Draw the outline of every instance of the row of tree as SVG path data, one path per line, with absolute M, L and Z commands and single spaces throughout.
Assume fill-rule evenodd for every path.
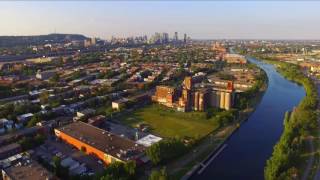
M 156 165 L 165 163 L 169 161 L 182 155 L 188 150 L 188 147 L 179 139 L 174 138 L 172 139 L 166 139 L 154 144 L 149 147 L 146 151 L 147 156 L 148 156 L 152 163 Z
M 26 103 L 8 103 L 0 107 L 0 118 L 6 118 L 12 120 L 16 120 L 16 117 L 19 115 L 27 113 L 35 113 L 41 110 L 40 106 L 36 104 L 33 104 L 29 102 L 24 102 Z
M 21 146 L 23 150 L 28 150 L 36 147 L 42 144 L 43 144 L 46 139 L 46 136 L 42 134 L 38 134 L 34 136 L 28 136 L 24 137 L 18 141 L 18 142 Z
M 126 163 L 119 162 L 115 162 L 109 165 L 105 170 L 100 178 L 100 180 L 111 180 L 115 179 L 122 180 L 128 180 L 135 179 L 136 173 L 136 164 L 134 161 L 130 161 Z
M 284 130 L 278 143 L 274 146 L 274 150 L 271 157 L 267 162 L 265 169 L 265 179 L 269 180 L 278 179 L 295 179 L 299 176 L 299 172 L 298 168 L 302 162 L 301 153 L 305 152 L 304 147 L 307 136 L 311 135 L 312 130 L 317 129 L 317 115 L 315 111 L 317 107 L 317 90 L 315 86 L 311 80 L 304 76 L 297 65 L 290 64 L 281 62 L 276 62 L 278 71 L 286 78 L 304 86 L 306 93 L 305 97 L 295 109 L 291 113 L 287 112 L 284 119 Z

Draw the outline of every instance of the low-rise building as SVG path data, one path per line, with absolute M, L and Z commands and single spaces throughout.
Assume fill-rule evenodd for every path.
M 152 97 L 152 101 L 159 102 L 157 103 L 162 104 L 169 107 L 173 107 L 173 103 L 178 99 L 178 94 L 177 90 L 173 87 L 165 86 L 158 86 L 156 87 L 156 91 L 155 93 Z
M 102 115 L 99 115 L 88 119 L 88 123 L 94 126 L 98 127 L 103 124 L 106 119 L 106 117 Z
M 117 83 L 119 80 L 120 79 L 96 79 L 92 81 L 91 80 L 90 84 L 95 85 L 103 85 L 110 86 L 110 87 Z
M 85 172 L 86 172 L 87 168 L 86 168 L 85 164 L 81 164 L 77 161 L 70 157 L 67 158 L 62 160 L 61 162 L 61 166 L 67 168 L 68 168 L 70 174 L 73 175 L 79 175 Z
M 8 76 L 0 76 L 0 84 L 7 84 L 5 85 L 10 84 L 16 82 L 20 80 L 20 77 L 15 75 L 12 75 Z
M 38 71 L 36 75 L 36 77 L 37 79 L 46 80 L 52 77 L 56 74 L 56 71 L 54 70 L 50 70 L 46 71 Z
M 70 144 L 89 155 L 94 155 L 100 159 L 107 164 L 117 161 L 126 162 L 130 160 L 134 160 L 140 163 L 140 159 L 144 154 L 145 148 L 142 146 L 130 140 L 93 126 L 86 123 L 80 122 L 75 122 L 60 128 L 54 130 L 57 137 Z
M 4 135 L 0 136 L 0 146 L 14 142 L 15 142 L 21 138 L 22 137 L 35 135 L 36 133 L 40 133 L 44 131 L 44 128 L 39 126 L 33 126 L 35 127 L 26 128 L 19 130 L 17 130 L 11 133 L 8 133 Z
M 93 115 L 94 115 L 95 111 L 96 110 L 88 108 L 81 111 L 78 111 L 77 113 L 77 117 L 80 118 L 87 117 Z
M 237 54 L 226 54 L 224 55 L 224 59 L 227 63 L 236 64 L 246 64 L 247 62 L 247 58 L 246 60 L 245 56 Z
M 22 115 L 17 116 L 18 124 L 24 124 L 28 122 L 33 116 L 33 114 L 31 113 L 27 113 Z
M 150 134 L 146 136 L 145 136 L 142 138 L 136 141 L 136 143 L 142 145 L 146 147 L 150 147 L 151 145 L 156 143 L 162 140 L 162 138 L 151 134 Z
M 37 63 L 46 63 L 51 62 L 53 58 L 51 57 L 41 57 L 37 58 L 34 58 L 25 60 L 28 62 Z
M 11 156 L 21 152 L 22 150 L 20 145 L 16 143 L 13 143 L 8 145 L 2 146 L 0 148 L 0 160 L 5 159 Z
M 319 73 L 320 71 L 320 65 L 318 64 L 314 65 L 313 64 L 310 68 L 310 71 L 315 73 Z
M 27 159 L 29 160 L 22 160 L 14 165 L 9 167 L 2 170 L 2 179 L 5 180 L 58 180 L 58 178 L 54 176 L 54 175 L 39 164 L 31 159 Z
M 118 110 L 120 110 L 124 107 L 125 107 L 126 104 L 129 100 L 125 98 L 120 98 L 122 99 L 119 99 L 115 101 L 112 102 L 112 109 L 120 111 Z
M 8 119 L 3 118 L 1 119 L 0 120 L 0 134 L 5 133 L 8 129 L 9 131 L 13 128 L 13 124 L 14 124 L 12 120 L 8 120 Z

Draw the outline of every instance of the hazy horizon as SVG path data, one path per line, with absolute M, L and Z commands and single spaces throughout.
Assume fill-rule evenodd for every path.
M 37 35 L 56 33 L 81 34 L 90 37 L 99 37 L 103 39 L 110 39 L 111 36 L 122 37 L 145 35 L 149 36 L 156 32 L 167 32 L 172 36 L 175 31 L 179 32 L 179 37 L 186 33 L 194 39 L 262 39 L 303 40 L 320 39 L 320 25 L 317 18 L 320 17 L 320 2 L 310 1 L 306 2 L 288 1 L 274 2 L 276 1 L 229 1 L 225 2 L 219 1 L 175 1 L 171 2 L 167 1 L 162 2 L 160 1 L 122 1 L 118 2 L 112 1 L 99 1 L 87 2 L 83 1 L 77 2 L 73 1 L 45 2 L 16 1 L 12 2 L 0 2 L 1 7 L 0 16 L 1 27 L 0 32 L 0 36 Z

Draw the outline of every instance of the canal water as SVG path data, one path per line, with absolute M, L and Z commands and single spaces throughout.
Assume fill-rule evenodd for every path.
M 259 61 L 253 58 L 249 58 L 249 61 L 256 64 L 266 71 L 269 81 L 269 85 L 260 103 L 257 107 L 255 111 L 246 122 L 242 124 L 238 131 L 233 134 L 231 138 L 225 142 L 227 146 L 211 164 L 199 175 L 196 173 L 191 179 L 196 180 L 201 179 L 234 180 L 258 180 L 263 179 L 264 168 L 267 159 L 272 155 L 273 147 L 279 139 L 283 129 L 283 119 L 286 111 L 292 110 L 302 99 L 305 95 L 304 89 L 296 84 L 287 80 L 278 73 L 273 66 Z

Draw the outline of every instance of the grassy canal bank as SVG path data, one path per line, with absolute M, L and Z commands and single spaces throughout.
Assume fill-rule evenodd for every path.
M 247 99 L 246 103 L 246 108 L 240 109 L 237 119 L 233 122 L 212 132 L 203 138 L 192 147 L 190 151 L 176 160 L 168 163 L 165 166 L 167 167 L 168 173 L 172 179 L 179 179 L 189 177 L 192 171 L 196 169 L 200 163 L 207 160 L 212 156 L 212 152 L 216 152 L 227 139 L 231 137 L 234 132 L 240 127 L 241 123 L 245 122 L 250 116 L 254 111 L 257 106 L 260 102 L 263 96 L 268 84 L 267 82 L 268 80 L 265 72 L 263 70 L 261 76 L 257 78 L 257 82 L 253 88 L 243 94 L 243 98 Z
M 287 112 L 284 119 L 284 130 L 278 142 L 274 147 L 272 155 L 268 161 L 265 170 L 265 179 L 312 179 L 319 164 L 319 128 L 317 114 L 317 108 L 318 98 L 317 89 L 313 81 L 306 77 L 299 67 L 298 65 L 275 61 L 272 59 L 267 59 L 258 57 L 265 60 L 265 62 L 275 65 L 277 71 L 287 79 L 303 86 L 306 92 L 306 95 L 296 108 L 290 112 Z

